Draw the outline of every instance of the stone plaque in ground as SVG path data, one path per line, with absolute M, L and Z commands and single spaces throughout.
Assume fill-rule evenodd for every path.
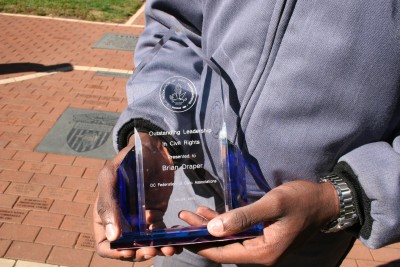
M 115 50 L 134 51 L 139 36 L 128 34 L 127 34 L 105 33 L 93 46 L 92 44 L 92 48 L 105 49 Z
M 96 76 L 115 77 L 113 78 L 123 78 L 127 79 L 130 78 L 131 74 L 126 73 L 114 72 L 102 71 L 98 71 L 94 74 L 96 74 Z
M 117 121 L 119 113 L 90 110 L 69 108 L 62 115 L 51 130 L 36 148 L 35 151 L 59 154 L 63 154 L 94 158 L 111 159 L 115 154 L 112 144 L 112 130 Z

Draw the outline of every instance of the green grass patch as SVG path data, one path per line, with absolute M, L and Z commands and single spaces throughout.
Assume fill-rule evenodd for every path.
M 59 17 L 70 18 L 94 21 L 109 22 L 119 23 L 124 22 L 138 10 L 145 0 L 0 0 L 0 12 L 9 13 L 29 14 L 33 15 Z

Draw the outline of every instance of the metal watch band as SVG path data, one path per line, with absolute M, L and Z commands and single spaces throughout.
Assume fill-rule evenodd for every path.
M 352 194 L 350 189 L 347 184 L 343 179 L 336 175 L 329 175 L 320 179 L 320 182 L 329 182 L 334 185 L 339 197 L 340 211 L 339 217 L 335 220 L 329 223 L 325 228 L 320 231 L 327 233 L 337 232 L 347 228 L 355 224 L 358 220 L 358 216 L 354 207 Z

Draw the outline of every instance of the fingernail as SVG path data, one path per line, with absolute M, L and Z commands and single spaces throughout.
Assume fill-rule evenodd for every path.
M 214 232 L 222 232 L 224 231 L 224 227 L 222 221 L 219 219 L 213 219 L 215 220 L 211 220 L 208 224 L 208 229 Z
M 142 257 L 146 260 L 153 258 L 153 256 L 149 255 L 145 255 Z
M 116 233 L 114 228 L 112 224 L 107 224 L 106 227 L 106 233 L 105 233 L 108 240 L 110 241 L 115 239 L 115 237 Z

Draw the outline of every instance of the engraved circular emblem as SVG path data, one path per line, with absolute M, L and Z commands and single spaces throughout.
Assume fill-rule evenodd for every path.
M 183 112 L 188 110 L 193 107 L 196 102 L 197 98 L 197 92 L 195 87 L 193 83 L 188 79 L 184 77 L 176 76 L 175 77 L 171 77 L 166 80 L 162 85 L 160 89 L 160 98 L 163 105 L 168 109 L 174 112 Z

